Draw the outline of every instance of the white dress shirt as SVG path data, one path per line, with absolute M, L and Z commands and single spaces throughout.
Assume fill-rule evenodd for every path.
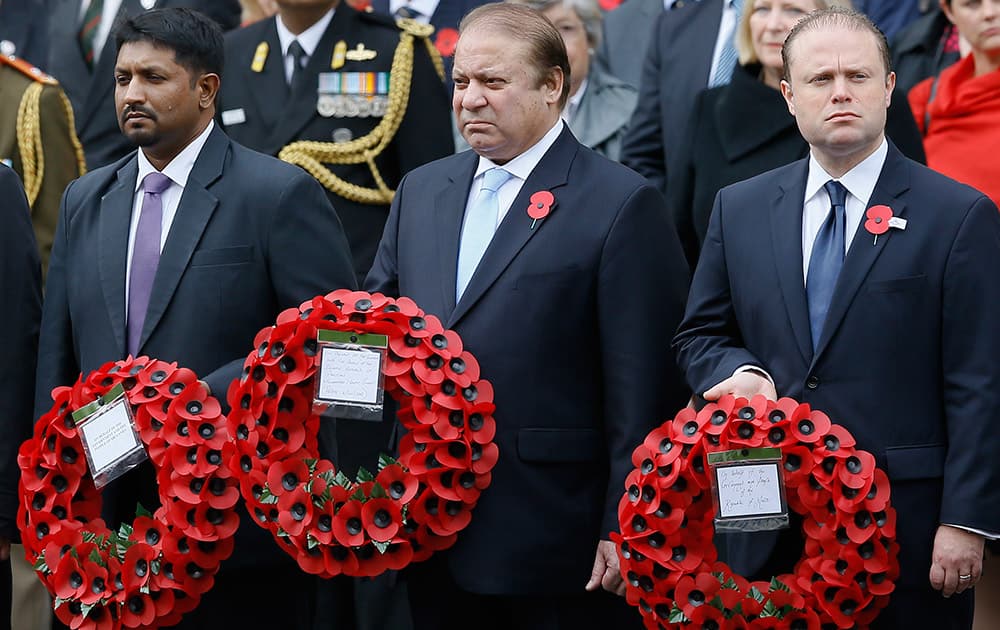
M 509 172 L 512 176 L 497 190 L 499 211 L 496 221 L 497 227 L 506 215 L 526 180 L 562 131 L 564 124 L 560 117 L 556 123 L 537 143 L 521 154 L 503 165 L 498 165 L 487 158 L 480 156 L 478 166 L 470 188 L 465 211 L 467 216 L 469 209 L 478 195 L 482 187 L 485 172 L 493 168 L 500 167 Z M 530 222 L 530 218 L 525 213 L 525 220 Z
M 419 23 L 428 24 L 436 9 L 440 0 L 390 0 L 389 5 L 390 14 L 395 15 L 398 10 L 402 7 L 406 7 L 414 11 L 419 12 L 419 16 L 415 18 Z
M 706 86 L 710 84 L 712 78 L 715 74 L 719 61 L 720 56 L 728 40 L 732 41 L 735 35 L 735 31 L 739 20 L 739 16 L 731 0 L 722 0 L 724 3 L 722 16 L 716 42 L 713 53 L 711 69 L 706 79 Z M 747 9 L 748 0 L 744 0 L 744 8 Z M 699 0 L 702 1 L 720 1 L 718 0 Z
M 182 194 L 194 164 L 215 124 L 211 120 L 205 130 L 188 145 L 160 172 L 171 180 L 171 185 L 161 194 L 162 216 L 160 242 L 160 251 L 162 252 L 179 205 Z M 146 175 L 157 170 L 149 161 L 141 149 L 137 152 L 138 160 L 138 174 L 136 182 L 131 217 L 126 261 L 125 304 L 128 305 L 129 289 L 133 251 L 144 194 L 143 181 Z
M 282 22 L 280 15 L 275 16 L 277 30 L 285 72 L 286 82 L 290 83 L 293 75 L 294 58 L 289 53 L 289 48 L 292 42 L 297 40 L 305 53 L 302 62 L 303 68 L 315 51 L 321 39 L 334 15 L 335 9 L 331 9 L 314 24 L 298 35 L 293 34 Z

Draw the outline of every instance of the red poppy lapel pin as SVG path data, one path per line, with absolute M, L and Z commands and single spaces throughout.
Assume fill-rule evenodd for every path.
M 905 230 L 907 223 L 905 219 L 893 216 L 892 210 L 889 206 L 883 205 L 876 205 L 869 208 L 866 212 L 866 221 L 864 225 L 865 229 L 875 236 L 873 244 L 877 244 L 877 240 L 878 236 L 885 233 L 891 228 Z
M 545 190 L 541 190 L 532 194 L 530 198 L 530 202 L 526 212 L 533 221 L 529 229 L 533 230 L 538 220 L 544 219 L 550 213 L 555 200 L 551 192 Z

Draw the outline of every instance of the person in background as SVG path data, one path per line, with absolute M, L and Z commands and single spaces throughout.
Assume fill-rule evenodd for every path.
M 0 55 L 9 56 L 16 56 L 35 66 L 43 66 L 47 63 L 49 43 L 48 22 L 48 5 L 52 0 L 0 0 Z
M 948 19 L 939 5 L 935 4 L 929 12 L 898 33 L 891 45 L 892 59 L 892 66 L 897 76 L 897 89 L 907 93 L 918 83 L 929 77 L 936 76 L 943 70 L 958 61 L 961 55 L 961 39 L 956 28 Z
M 636 104 L 637 90 L 607 73 L 594 62 L 594 49 L 600 42 L 602 14 L 596 0 L 508 0 L 516 4 L 523 4 L 539 11 L 553 23 L 562 36 L 570 61 L 570 85 L 569 100 L 561 115 L 580 142 L 612 160 L 618 160 L 624 133 Z
M 676 151 L 677 170 L 671 173 L 667 192 L 676 225 L 690 265 L 694 267 L 709 224 L 709 219 L 716 193 L 725 186 L 792 162 L 807 155 L 809 147 L 799 132 L 780 92 L 780 82 L 783 75 L 782 44 L 794 24 L 811 11 L 835 6 L 850 8 L 850 0 L 748 0 L 734 38 L 740 59 L 729 84 L 701 91 L 694 106 L 687 133 Z M 888 111 L 887 134 L 905 156 L 920 162 L 925 160 L 921 140 L 904 95 L 899 94 Z
M 70 103 L 55 79 L 23 60 L 12 56 L 0 55 L 0 161 L 10 167 L 19 175 L 26 190 L 36 239 L 42 264 L 43 284 L 57 223 L 60 199 L 67 185 L 85 172 L 84 155 L 73 126 L 73 113 Z
M 926 79 L 910 90 L 909 99 L 914 115 L 924 137 L 928 166 L 950 177 L 979 189 L 1000 204 L 1000 163 L 995 154 L 1000 135 L 1000 0 L 941 0 L 941 9 L 970 47 L 969 55 L 942 71 L 939 76 Z
M 274 0 L 240 0 L 240 4 L 242 9 L 241 20 L 241 26 L 245 26 L 250 24 L 272 16 L 277 12 L 277 6 Z
M 595 59 L 601 68 L 615 77 L 638 89 L 644 60 L 660 13 L 664 11 L 682 7 L 686 0 L 628 0 L 604 16 L 602 34 Z
M 77 135 L 84 148 L 88 171 L 118 160 L 136 148 L 119 131 L 113 101 L 115 52 L 113 45 L 107 47 L 109 54 L 104 54 L 109 35 L 116 20 L 141 14 L 155 8 L 180 7 L 194 8 L 216 21 L 223 30 L 235 28 L 240 20 L 239 0 L 47 0 L 50 38 L 47 64 L 41 67 L 59 81 L 73 106 Z
M 860 12 L 865 13 L 878 27 L 890 41 L 901 31 L 925 14 L 932 8 L 933 0 L 854 0 L 854 8 Z
M 676 166 L 677 148 L 687 128 L 693 106 L 701 90 L 728 83 L 737 60 L 733 35 L 743 10 L 743 0 L 702 0 L 698 2 L 688 2 L 679 8 L 660 12 L 646 53 L 640 81 L 638 103 L 624 140 L 620 161 L 648 179 L 666 196 L 667 178 Z M 637 51 L 631 51 L 635 60 Z

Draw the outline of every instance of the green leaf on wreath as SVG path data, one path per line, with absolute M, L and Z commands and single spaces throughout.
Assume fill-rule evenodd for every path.
M 311 476 L 315 471 L 316 467 L 318 463 L 318 459 L 305 459 L 302 461 L 306 464 Z
M 257 500 L 262 504 L 276 504 L 278 501 L 278 497 L 274 496 L 269 490 L 266 486 L 261 492 L 260 498 Z
M 321 509 L 325 506 L 326 502 L 321 495 L 312 495 L 312 502 L 316 508 Z
M 69 599 L 65 599 L 58 597 L 56 597 L 54 601 L 53 608 L 54 609 L 58 608 L 63 605 L 69 602 L 71 600 Z
M 372 499 L 381 498 L 388 498 L 388 494 L 381 484 L 375 483 L 372 489 L 371 495 L 370 495 Z
M 285 538 L 289 538 L 289 535 L 286 530 L 279 526 L 276 531 L 274 535 Z
M 131 536 L 133 532 L 133 527 L 126 523 L 121 523 L 117 535 L 119 538 L 127 540 Z
M 375 477 L 372 473 L 365 468 L 361 466 L 358 471 L 356 476 L 358 483 L 364 483 L 370 481 L 374 481 Z
M 44 557 L 44 553 L 40 554 L 33 565 L 33 569 L 37 572 L 48 573 L 49 569 Z
M 716 595 L 712 600 L 708 602 L 709 605 L 719 610 L 724 611 L 725 609 L 724 602 L 720 596 Z
M 672 624 L 677 624 L 686 623 L 690 621 L 683 613 L 683 611 L 674 603 L 672 606 L 668 620 Z
M 147 582 L 139 588 L 139 592 L 143 594 L 149 595 L 150 594 L 150 590 L 149 583 Z
M 97 535 L 92 532 L 88 531 L 82 531 L 81 536 L 83 542 L 88 543 L 92 543 L 97 539 Z
M 735 617 L 744 615 L 743 609 L 742 602 L 739 602 L 733 609 L 726 611 L 726 615 L 725 615 L 727 619 Z
M 759 603 L 763 603 L 765 597 L 755 586 L 751 586 L 748 593 L 751 598 L 755 599 Z
M 89 613 L 95 606 L 94 604 L 81 604 L 81 616 L 86 617 Z
M 791 589 L 786 585 L 784 583 L 773 577 L 770 583 L 769 592 L 773 592 L 777 590 L 785 591 L 790 593 Z
M 389 542 L 372 541 L 372 545 L 380 552 L 378 553 L 384 554 L 388 548 L 390 544 Z
M 768 600 L 763 607 L 760 616 L 761 618 L 772 617 L 777 617 L 779 612 L 777 608 L 772 601 Z
M 320 545 L 319 541 L 312 536 L 307 534 L 307 548 L 311 550 Z
M 332 482 L 333 483 L 342 487 L 346 489 L 350 489 L 353 485 L 351 481 L 342 471 L 338 471 L 335 476 Z
M 88 557 L 90 561 L 95 563 L 102 567 L 107 567 L 100 553 L 97 549 L 92 549 Z
M 349 497 L 350 500 L 362 502 L 366 502 L 368 497 L 365 494 L 363 490 L 359 488 Z
M 152 518 L 153 514 L 145 508 L 141 503 L 137 503 L 136 514 L 137 517 L 145 517 Z
M 385 468 L 396 464 L 399 462 L 394 458 L 385 454 L 380 454 L 378 460 L 378 469 L 380 472 Z
M 315 480 L 311 478 L 305 485 L 303 490 L 307 493 L 312 493 L 313 484 Z

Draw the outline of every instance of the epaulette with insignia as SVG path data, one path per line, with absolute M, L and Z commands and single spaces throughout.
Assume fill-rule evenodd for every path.
M 44 84 L 53 85 L 58 85 L 58 81 L 53 77 L 45 73 L 25 60 L 12 56 L 4 55 L 0 55 L 0 63 L 4 64 L 16 69 L 23 74 L 33 80 Z
M 410 18 L 400 18 L 395 21 L 400 29 L 416 37 L 425 39 L 430 37 L 435 31 L 435 26 L 428 24 L 424 24 Z

